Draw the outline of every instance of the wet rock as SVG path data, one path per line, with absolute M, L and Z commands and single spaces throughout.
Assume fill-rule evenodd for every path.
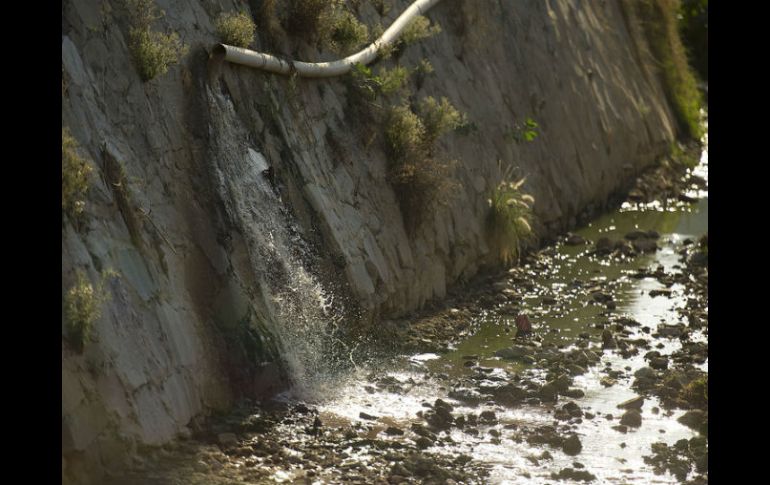
M 552 472 L 551 478 L 557 480 L 570 480 L 583 481 L 588 482 L 596 480 L 596 476 L 587 471 L 583 470 L 576 470 L 572 468 L 567 467 L 559 471 L 559 473 Z
M 591 294 L 591 296 L 593 300 L 599 303 L 606 303 L 612 301 L 613 299 L 612 295 L 609 294 L 601 291 L 597 291 Z
M 582 444 L 576 434 L 572 434 L 567 438 L 563 441 L 562 448 L 563 452 L 567 454 L 572 456 L 576 455 L 580 453 L 582 449 Z
M 533 353 L 533 349 L 529 347 L 523 346 L 514 345 L 513 347 L 500 349 L 495 352 L 495 355 L 499 357 L 507 360 L 511 360 L 520 359 L 525 356 L 532 355 Z
M 414 440 L 414 441 L 416 445 L 419 449 L 425 449 L 430 447 L 433 446 L 434 442 L 430 440 L 430 439 L 426 437 L 421 436 Z
M 390 426 L 386 428 L 385 433 L 392 436 L 399 436 L 404 435 L 404 431 L 403 430 L 396 427 Z
M 658 376 L 655 370 L 650 367 L 643 367 L 634 372 L 634 377 L 639 378 L 654 379 Z
M 694 430 L 703 433 L 706 425 L 707 425 L 707 413 L 702 410 L 697 409 L 688 411 L 683 415 L 676 420 Z
M 612 349 L 617 347 L 617 344 L 613 335 L 611 331 L 605 328 L 602 333 L 602 345 L 604 349 Z
M 217 435 L 217 441 L 221 446 L 225 447 L 229 447 L 237 445 L 238 441 L 237 436 L 233 433 L 221 433 Z
M 664 296 L 670 298 L 671 296 L 672 290 L 668 289 L 654 289 L 649 292 L 650 297 Z
M 555 384 L 549 382 L 544 385 L 539 389 L 538 393 L 538 397 L 544 402 L 555 402 L 558 398 L 558 392 Z
M 642 238 L 646 239 L 647 237 L 647 233 L 642 231 L 637 230 L 628 233 L 624 236 L 626 240 L 627 239 L 632 241 L 635 240 Z
M 364 412 L 360 412 L 359 416 L 361 419 L 370 420 L 376 420 L 379 418 L 378 417 Z
M 613 429 L 624 434 L 627 433 L 628 429 L 626 425 L 615 425 L 617 426 L 612 426 L 612 430 Z
M 562 410 L 566 412 L 572 417 L 580 417 L 583 415 L 582 411 L 578 405 L 575 402 L 571 401 L 562 406 Z
M 637 396 L 621 403 L 617 405 L 618 408 L 625 409 L 641 409 L 644 403 L 644 398 L 641 396 Z
M 491 423 L 496 423 L 497 421 L 496 415 L 493 411 L 487 410 L 488 411 L 484 411 L 480 414 L 479 419 L 484 422 Z
M 631 242 L 634 250 L 641 253 L 651 253 L 657 251 L 659 248 L 655 240 L 649 239 L 638 239 Z
M 620 421 L 621 425 L 629 426 L 633 427 L 637 427 L 641 426 L 642 420 L 641 413 L 636 409 L 629 409 L 622 416 Z
M 610 378 L 612 377 L 605 376 L 600 379 L 600 384 L 605 387 L 610 387 L 616 384 L 617 383 L 616 379 Z
M 602 255 L 607 255 L 611 253 L 613 249 L 613 243 L 610 239 L 606 237 L 602 237 L 596 241 L 595 246 L 595 250 L 597 254 Z
M 662 357 L 653 357 L 650 361 L 650 366 L 655 369 L 662 370 L 664 370 L 668 368 L 668 360 L 666 357 L 660 356 Z
M 590 241 L 588 241 L 584 238 L 583 237 L 576 234 L 568 234 L 565 240 L 565 244 L 569 246 L 574 246 L 587 244 Z
M 584 391 L 580 389 L 568 389 L 560 393 L 567 397 L 578 399 L 584 397 L 585 395 Z

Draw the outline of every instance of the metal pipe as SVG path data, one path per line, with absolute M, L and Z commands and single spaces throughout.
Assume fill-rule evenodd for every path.
M 295 73 L 303 77 L 332 77 L 348 73 L 355 64 L 360 63 L 366 65 L 375 59 L 380 49 L 391 46 L 414 18 L 426 12 L 441 0 L 416 0 L 405 10 L 377 40 L 364 49 L 343 59 L 331 62 L 310 63 L 298 61 L 284 60 L 269 54 L 257 52 L 234 46 L 223 44 L 216 44 L 212 53 L 218 57 L 222 57 L 226 61 L 285 75 Z

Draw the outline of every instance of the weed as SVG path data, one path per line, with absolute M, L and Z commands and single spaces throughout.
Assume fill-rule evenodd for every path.
M 77 271 L 75 284 L 69 289 L 64 298 L 64 314 L 66 325 L 66 331 L 65 335 L 69 343 L 78 353 L 82 353 L 84 347 L 90 337 L 94 322 L 100 315 L 100 306 L 103 299 L 100 288 L 95 289 L 83 272 Z
M 152 22 L 165 16 L 165 12 L 158 10 L 153 0 L 127 0 L 127 5 L 131 14 L 132 24 L 130 31 L 129 47 L 140 75 L 143 81 L 148 81 L 159 75 L 165 74 L 170 66 L 177 63 L 181 57 L 187 53 L 187 47 L 181 41 L 177 33 L 173 32 L 169 34 L 153 31 L 151 27 Z
M 420 101 L 419 110 L 424 126 L 424 139 L 427 144 L 432 145 L 440 136 L 448 131 L 456 129 L 463 124 L 464 118 L 444 96 L 439 103 L 433 97 L 429 96 Z
M 396 66 L 391 69 L 383 68 L 385 67 L 379 69 L 377 78 L 378 78 L 380 85 L 380 91 L 385 95 L 397 92 L 403 89 L 409 77 L 409 71 L 405 68 L 400 66 Z
M 503 176 L 503 180 L 492 191 L 488 200 L 489 208 L 486 223 L 488 241 L 502 263 L 508 265 L 517 261 L 521 251 L 521 245 L 533 236 L 532 224 L 533 218 L 532 207 L 535 199 L 530 195 L 522 193 L 521 188 L 525 182 L 525 178 L 512 182 L 508 181 L 511 174 L 510 168 Z
M 62 128 L 62 211 L 73 221 L 77 221 L 81 216 L 85 207 L 85 197 L 89 188 L 90 177 L 93 169 L 89 163 L 83 158 L 78 155 L 77 150 L 78 146 L 76 141 L 71 135 L 68 129 Z
M 345 54 L 359 46 L 367 42 L 369 34 L 368 29 L 364 24 L 357 20 L 353 14 L 344 10 L 342 10 L 335 13 L 332 17 L 332 23 L 328 37 L 328 42 L 332 49 L 341 54 Z
M 256 27 L 250 16 L 244 12 L 236 14 L 234 13 L 224 13 L 219 16 L 215 23 L 218 34 L 223 43 L 245 48 L 253 41 L 255 33 Z
M 519 144 L 523 142 L 532 142 L 539 134 L 538 130 L 539 126 L 535 121 L 528 117 L 523 124 L 515 123 L 513 129 L 508 132 L 505 136 L 506 139 L 513 141 Z
M 287 5 L 286 28 L 289 33 L 309 40 L 318 35 L 328 32 L 333 16 L 334 12 L 340 5 L 340 0 L 289 0 Z
M 672 142 L 670 150 L 670 158 L 675 165 L 682 165 L 691 169 L 696 167 L 700 161 L 699 157 L 700 153 L 700 150 L 686 147 L 677 142 Z
M 426 17 L 421 15 L 416 17 L 402 33 L 400 40 L 405 46 L 412 44 L 420 40 L 431 37 L 441 32 L 441 28 L 440 25 L 436 24 L 431 25 L 430 20 Z

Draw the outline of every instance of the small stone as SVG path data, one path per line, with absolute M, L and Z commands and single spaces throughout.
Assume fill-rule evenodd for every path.
M 574 456 L 580 453 L 582 449 L 582 445 L 577 435 L 573 434 L 563 441 L 562 449 L 566 454 Z
M 617 405 L 618 408 L 625 409 L 641 409 L 644 403 L 644 398 L 641 396 L 637 396 L 633 398 L 623 402 Z
M 638 410 L 634 409 L 630 409 L 623 414 L 620 421 L 621 425 L 624 425 L 633 427 L 637 427 L 641 426 L 642 420 L 641 414 Z
M 362 411 L 359 415 L 359 416 L 361 419 L 370 420 L 377 420 L 378 418 L 377 416 L 371 415 L 367 413 L 363 412 Z

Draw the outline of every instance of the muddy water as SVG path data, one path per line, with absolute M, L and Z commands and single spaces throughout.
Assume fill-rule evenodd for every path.
M 649 292 L 667 288 L 656 279 L 631 277 L 640 267 L 654 270 L 661 266 L 666 273 L 678 271 L 683 263 L 678 253 L 688 239 L 693 240 L 708 232 L 708 193 L 703 191 L 688 194 L 699 199 L 696 203 L 651 204 L 643 207 L 626 203 L 620 210 L 599 218 L 575 233 L 593 242 L 604 236 L 616 240 L 633 231 L 657 231 L 659 251 L 619 261 L 591 256 L 592 245 L 566 246 L 563 242 L 546 251 L 550 258 L 544 263 L 535 262 L 522 268 L 535 277 L 526 281 L 526 288 L 518 288 L 514 277 L 510 286 L 520 292 L 521 303 L 513 308 L 490 307 L 476 315 L 474 333 L 444 354 L 407 355 L 379 368 L 366 368 L 335 389 L 334 396 L 318 403 L 322 421 L 339 424 L 360 421 L 360 412 L 378 417 L 368 428 L 372 437 L 391 424 L 407 430 L 411 423 L 421 422 L 416 414 L 440 397 L 455 406 L 454 414 L 495 412 L 498 422 L 487 426 L 478 425 L 478 436 L 453 428 L 449 433 L 451 440 L 439 441 L 426 451 L 437 453 L 464 453 L 489 467 L 488 483 L 542 483 L 552 481 L 551 474 L 569 466 L 594 473 L 598 483 L 680 483 L 670 474 L 656 475 L 641 457 L 649 455 L 651 443 L 664 442 L 670 445 L 698 434 L 676 421 L 683 411 L 664 411 L 656 398 L 647 398 L 642 408 L 642 426 L 623 432 L 613 429 L 623 412 L 617 404 L 638 395 L 630 388 L 635 370 L 648 365 L 643 352 L 624 358 L 613 350 L 602 351 L 601 363 L 575 378 L 573 387 L 585 392 L 580 399 L 561 398 L 555 405 L 539 404 L 506 408 L 491 401 L 471 407 L 449 398 L 454 382 L 484 370 L 492 380 L 515 374 L 544 379 L 545 373 L 538 363 L 528 364 L 503 360 L 495 356 L 495 350 L 511 346 L 516 313 L 524 312 L 530 315 L 536 332 L 544 342 L 552 342 L 569 350 L 576 340 L 601 341 L 601 325 L 620 315 L 638 321 L 629 338 L 650 336 L 662 324 L 687 323 L 681 311 L 687 304 L 688 295 L 681 284 L 670 285 L 671 295 L 653 296 Z M 532 446 L 510 434 L 511 429 L 555 424 L 553 410 L 571 399 L 584 411 L 596 415 L 591 419 L 573 420 L 573 430 L 580 438 L 583 451 L 572 457 L 552 448 Z M 597 286 L 614 297 L 614 310 L 586 299 L 586 288 Z M 654 338 L 650 349 L 667 356 L 682 346 L 678 339 Z M 374 370 L 379 380 L 390 375 L 395 386 L 371 385 Z M 697 330 L 691 334 L 691 341 L 707 341 L 707 334 Z M 707 176 L 707 152 L 697 170 L 701 177 Z M 613 386 L 601 384 L 615 370 Z M 553 459 L 537 459 L 547 448 Z M 708 371 L 708 360 L 700 368 Z

